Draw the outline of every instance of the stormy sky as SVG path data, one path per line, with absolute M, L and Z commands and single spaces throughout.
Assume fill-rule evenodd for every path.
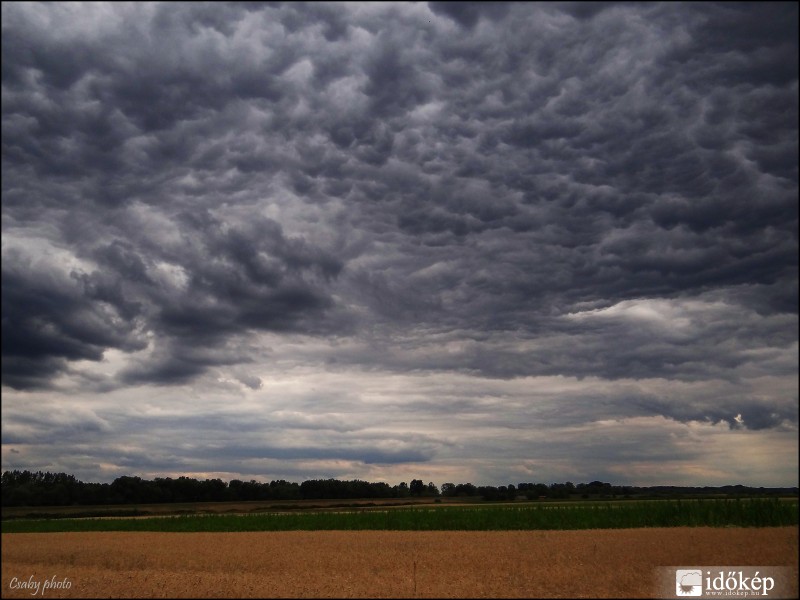
M 120 475 L 213 477 L 265 480 L 327 478 L 491 484 L 600 480 L 633 485 L 798 485 L 798 5 L 794 3 L 118 3 L 11 3 L 2 3 L 2 468 L 69 472 L 86 481 L 109 481 Z

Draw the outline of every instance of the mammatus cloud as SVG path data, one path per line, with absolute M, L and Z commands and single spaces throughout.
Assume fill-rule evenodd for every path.
M 766 470 L 766 461 L 797 453 L 797 173 L 798 38 L 796 5 L 553 3 L 429 3 L 379 4 L 3 4 L 2 304 L 3 464 L 79 472 L 86 478 L 134 472 L 360 477 L 476 480 L 599 478 L 637 484 L 654 472 L 674 482 L 796 484 L 796 456 Z M 764 463 L 742 456 L 757 447 Z

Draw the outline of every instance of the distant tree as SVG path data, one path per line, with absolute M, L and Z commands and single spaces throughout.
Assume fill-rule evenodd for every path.
M 564 499 L 568 498 L 570 494 L 570 490 L 563 484 L 559 483 L 555 483 L 550 485 L 548 492 L 548 496 L 552 498 L 560 499 Z
M 306 498 L 347 498 L 408 497 L 411 491 L 405 481 L 393 487 L 385 483 L 372 483 L 360 480 L 342 481 L 333 479 L 305 481 L 301 484 L 280 480 L 267 483 L 233 480 L 228 484 L 218 479 L 199 481 L 190 477 L 143 479 L 136 477 L 122 476 L 109 483 L 82 482 L 65 473 L 37 472 L 15 470 L 2 472 L 2 506 L 93 505 L 128 503 L 176 502 L 195 502 L 203 500 L 259 500 Z M 562 484 L 523 483 L 495 488 L 491 486 L 477 487 L 470 483 L 462 484 L 444 483 L 441 487 L 441 496 L 481 496 L 489 498 L 513 499 L 521 493 L 531 500 L 543 497 L 564 498 L 577 493 L 587 498 L 591 495 L 659 498 L 664 497 L 680 498 L 686 495 L 724 495 L 738 497 L 745 495 L 798 496 L 798 488 L 751 488 L 741 485 L 691 487 L 661 486 L 644 487 L 616 486 L 596 480 L 587 484 L 567 482 Z M 425 496 L 435 496 L 438 492 L 433 482 L 421 487 L 421 480 L 413 480 L 414 491 Z
M 210 502 L 219 502 L 225 500 L 227 488 L 227 484 L 220 479 L 208 479 L 202 482 L 198 492 L 200 496 L 201 501 Z
M 47 506 L 60 506 L 69 505 L 70 503 L 69 491 L 65 485 L 61 483 L 57 483 L 44 489 L 42 496 L 42 503 Z
M 464 484 L 457 484 L 455 490 L 455 496 L 475 496 L 479 494 L 477 487 L 471 483 L 466 483 Z
M 242 489 L 243 483 L 241 480 L 235 479 L 228 482 L 228 488 L 227 497 L 229 501 L 240 501 L 244 499 L 241 496 Z
M 411 481 L 409 488 L 411 495 L 416 496 L 421 496 L 425 489 L 425 486 L 422 480 L 416 479 Z
M 490 501 L 494 501 L 502 499 L 502 495 L 505 491 L 505 486 L 499 489 L 493 486 L 479 486 L 477 489 L 478 494 L 485 500 Z
M 543 483 L 536 483 L 533 489 L 535 493 L 537 498 L 541 496 L 547 496 L 549 490 L 547 485 Z
M 271 499 L 278 499 L 282 500 L 293 499 L 300 499 L 300 487 L 297 483 L 289 482 L 282 480 L 271 481 L 269 485 L 269 491 Z
M 113 502 L 121 504 L 129 504 L 142 502 L 143 482 L 140 477 L 121 476 L 114 480 L 111 485 L 111 489 L 113 496 Z
M 35 504 L 35 494 L 30 485 L 26 483 L 23 483 L 9 490 L 10 493 L 6 496 L 6 488 L 3 489 L 4 493 L 3 497 L 4 501 L 4 506 L 31 506 Z
M 507 492 L 506 497 L 507 499 L 512 501 L 516 499 L 517 494 L 517 490 L 515 486 L 513 484 L 509 484 L 507 488 Z

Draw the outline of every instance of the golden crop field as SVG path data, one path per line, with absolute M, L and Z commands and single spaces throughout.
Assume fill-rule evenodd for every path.
M 40 590 L 36 597 L 591 597 L 655 597 L 657 567 L 680 565 L 759 565 L 794 567 L 794 597 L 797 593 L 798 531 L 796 527 L 756 528 L 711 528 L 699 527 L 561 531 L 429 531 L 307 531 L 227 533 L 135 533 L 123 532 L 2 534 L 2 598 L 32 598 L 31 590 L 18 587 L 22 581 L 69 582 L 69 588 Z

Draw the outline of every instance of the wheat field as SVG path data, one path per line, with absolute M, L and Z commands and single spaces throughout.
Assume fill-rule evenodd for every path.
M 313 531 L 206 533 L 93 532 L 2 535 L 2 597 L 32 597 L 31 590 L 12 587 L 12 581 L 68 581 L 70 588 L 39 590 L 37 597 L 493 597 L 656 597 L 656 567 L 676 565 L 766 565 L 795 567 L 794 597 L 797 591 L 798 531 L 796 527 L 771 528 L 665 528 L 567 531 L 443 532 L 375 531 Z

